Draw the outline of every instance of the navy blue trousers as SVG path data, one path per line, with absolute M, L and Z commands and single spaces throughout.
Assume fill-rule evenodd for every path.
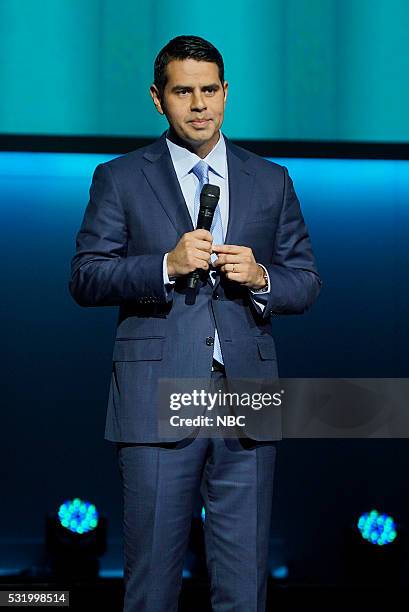
M 257 442 L 249 440 L 189 437 L 179 442 L 164 444 L 118 444 L 117 449 L 123 492 L 124 569 L 125 589 L 124 612 L 177 612 L 184 560 L 188 545 L 192 515 L 200 491 L 204 500 L 206 515 L 204 527 L 207 566 L 211 584 L 211 603 L 214 612 L 265 612 L 268 568 L 268 554 L 276 447 L 275 443 Z M 222 375 L 217 372 L 212 374 L 212 382 Z

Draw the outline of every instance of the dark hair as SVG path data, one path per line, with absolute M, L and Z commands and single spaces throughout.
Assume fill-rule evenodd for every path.
M 182 35 L 172 39 L 167 44 L 159 53 L 155 59 L 154 68 L 154 83 L 158 90 L 160 99 L 163 99 L 163 94 L 167 81 L 167 74 L 166 67 L 170 61 L 175 60 L 194 59 L 198 61 L 205 61 L 217 64 L 219 72 L 219 78 L 222 84 L 224 83 L 224 66 L 223 59 L 220 53 L 211 43 L 200 37 L 194 36 L 186 36 Z

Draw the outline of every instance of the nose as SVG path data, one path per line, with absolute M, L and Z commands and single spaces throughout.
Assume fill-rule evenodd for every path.
M 200 112 L 206 109 L 206 104 L 204 96 L 202 91 L 193 91 L 193 93 L 191 99 L 191 110 L 194 111 Z

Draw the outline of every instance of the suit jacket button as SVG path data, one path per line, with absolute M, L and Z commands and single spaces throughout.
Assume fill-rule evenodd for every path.
M 214 338 L 212 337 L 207 337 L 206 340 L 206 345 L 209 346 L 213 346 L 214 342 Z
M 215 300 L 218 300 L 219 298 L 219 296 L 216 292 L 213 296 Z

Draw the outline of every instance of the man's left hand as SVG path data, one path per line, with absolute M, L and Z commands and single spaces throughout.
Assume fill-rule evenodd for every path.
M 251 248 L 243 246 L 233 245 L 225 245 L 212 245 L 212 252 L 216 253 L 218 257 L 213 266 L 220 269 L 225 274 L 228 279 L 244 285 L 253 290 L 258 290 L 265 287 L 264 271 L 262 267 L 258 265 L 255 259 Z

